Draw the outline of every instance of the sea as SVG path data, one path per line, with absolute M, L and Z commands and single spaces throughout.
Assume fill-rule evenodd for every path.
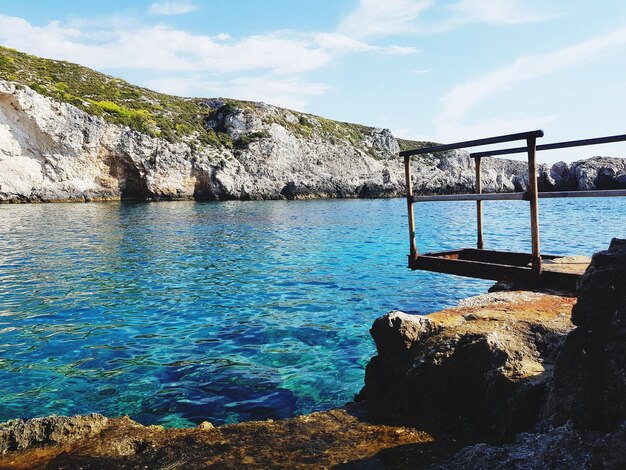
M 111 417 L 126 415 L 143 424 L 161 424 L 168 427 L 192 427 L 205 420 L 217 424 L 281 418 L 340 406 L 354 399 L 364 382 L 365 365 L 377 351 L 368 331 L 375 319 L 395 309 L 417 316 L 456 305 L 461 299 L 486 292 L 493 282 L 411 270 L 406 267 L 408 244 L 406 202 L 402 199 L 363 200 L 100 203 L 0 205 L 0 420 L 98 412 Z M 540 200 L 541 252 L 559 255 L 587 255 L 606 248 L 612 237 L 626 238 L 626 197 Z M 471 202 L 430 202 L 415 205 L 417 246 L 423 252 L 475 246 L 475 205 Z M 484 248 L 530 252 L 530 215 L 527 201 L 488 201 L 484 203 Z

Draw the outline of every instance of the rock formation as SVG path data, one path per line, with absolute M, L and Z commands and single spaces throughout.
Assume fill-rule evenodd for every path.
M 572 322 L 577 326 L 568 335 L 559 349 L 549 390 L 535 424 L 527 429 L 535 432 L 520 433 L 511 443 L 501 446 L 480 443 L 463 449 L 443 464 L 434 466 L 439 469 L 451 468 L 466 469 L 491 468 L 497 469 L 520 468 L 584 469 L 601 468 L 618 470 L 626 467 L 626 240 L 613 239 L 608 250 L 595 254 L 589 267 L 578 283 L 577 301 L 572 310 Z
M 574 299 L 530 292 L 502 292 L 488 294 L 462 302 L 459 307 L 438 312 L 424 317 L 393 312 L 376 320 L 371 330 L 378 353 L 367 366 L 365 385 L 358 398 L 368 402 L 368 407 L 389 416 L 395 416 L 403 423 L 479 438 L 498 440 L 509 438 L 519 431 L 531 428 L 537 419 L 547 395 L 557 352 L 566 334 L 572 327 L 568 316 Z
M 279 421 L 250 422 L 213 428 L 205 424 L 194 429 L 165 429 L 160 426 L 142 426 L 126 417 L 107 419 L 99 415 L 72 418 L 54 417 L 47 418 L 47 423 L 55 428 L 62 427 L 69 420 L 80 420 L 85 423 L 93 422 L 99 429 L 94 433 L 76 433 L 72 438 L 61 441 L 42 440 L 31 444 L 27 449 L 0 454 L 0 469 L 80 468 L 110 470 L 119 468 L 182 469 L 299 468 L 311 469 L 349 467 L 353 461 L 358 468 L 360 461 L 366 461 L 376 468 L 395 468 L 404 461 L 403 456 L 378 455 L 387 450 L 415 446 L 428 457 L 433 445 L 433 438 L 427 433 L 414 429 L 368 423 L 361 417 L 357 408 L 352 406 L 344 409 L 331 410 Z M 8 423 L 4 426 L 6 434 L 14 432 L 15 423 Z M 26 426 L 34 427 L 27 421 Z
M 297 199 L 321 197 L 390 197 L 403 195 L 404 177 L 396 140 L 387 130 L 360 127 L 360 132 L 350 141 L 345 127 L 338 125 L 328 132 L 328 121 L 308 115 L 305 127 L 312 131 L 303 134 L 297 116 L 290 111 L 259 103 L 242 108 L 214 100 L 210 104 L 219 108 L 207 108 L 205 125 L 230 139 L 236 147 L 197 146 L 191 142 L 172 142 L 108 122 L 102 117 L 94 116 L 70 104 L 60 102 L 14 83 L 0 80 L 0 200 L 17 202 L 126 199 Z M 418 157 L 414 177 L 417 193 L 469 191 L 473 186 L 473 166 L 465 152 L 449 152 L 443 155 Z M 515 188 L 515 175 L 525 168 L 520 162 L 495 160 L 485 165 L 485 190 L 510 191 Z
M 56 445 L 63 444 L 99 433 L 108 424 L 108 419 L 102 415 L 92 414 L 92 415 L 68 417 L 53 416 L 33 419 L 29 420 L 17 419 L 0 424 L 0 455 L 15 451 L 47 445 Z
M 75 201 L 121 199 L 243 199 L 297 199 L 325 197 L 393 197 L 405 194 L 403 165 L 397 154 L 399 150 L 426 144 L 397 139 L 387 130 L 340 122 L 264 104 L 224 99 L 199 99 L 174 97 L 153 92 L 74 64 L 42 59 L 0 46 L 0 202 Z M 623 159 L 598 157 L 569 165 L 562 163 L 539 167 L 540 190 L 626 188 L 626 167 Z M 465 151 L 455 151 L 415 157 L 413 179 L 416 193 L 447 193 L 470 192 L 474 190 L 474 164 Z M 483 187 L 485 192 L 524 191 L 528 184 L 527 166 L 524 162 L 486 157 L 483 161 Z
M 572 321 L 577 327 L 568 336 L 559 354 L 555 369 L 555 375 L 545 414 L 551 423 L 558 426 L 571 421 L 578 428 L 606 431 L 613 431 L 626 422 L 626 240 L 613 239 L 608 250 L 596 253 L 586 273 L 579 279 L 578 300 L 572 311 Z

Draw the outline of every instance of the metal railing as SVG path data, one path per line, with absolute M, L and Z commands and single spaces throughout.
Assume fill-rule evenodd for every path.
M 537 145 L 536 140 L 544 135 L 542 130 L 531 131 L 455 143 L 402 151 L 400 155 L 404 158 L 407 194 L 407 203 L 410 245 L 409 266 L 419 257 L 415 239 L 415 220 L 413 206 L 414 202 L 443 201 L 476 201 L 477 225 L 477 249 L 484 249 L 482 202 L 486 200 L 524 200 L 530 202 L 531 241 L 532 245 L 532 275 L 540 275 L 542 268 L 541 262 L 538 204 L 538 198 L 626 196 L 626 189 L 616 190 L 593 190 L 538 192 L 536 157 L 536 151 L 558 149 L 626 141 L 626 134 L 588 139 L 547 144 Z M 476 194 L 433 195 L 414 196 L 411 173 L 411 156 L 430 153 L 516 141 L 525 139 L 527 146 L 471 153 L 470 157 L 474 158 L 476 173 Z M 527 152 L 528 156 L 528 169 L 529 189 L 525 192 L 482 194 L 481 165 L 481 158 Z

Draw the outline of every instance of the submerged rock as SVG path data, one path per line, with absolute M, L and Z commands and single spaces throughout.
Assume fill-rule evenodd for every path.
M 376 343 L 378 354 L 369 363 L 366 370 L 365 385 L 358 398 L 366 401 L 368 407 L 395 416 L 404 423 L 421 426 L 427 425 L 447 431 L 452 431 L 483 438 L 502 439 L 534 426 L 546 397 L 557 352 L 572 325 L 568 317 L 574 299 L 546 294 L 525 292 L 505 292 L 488 294 L 467 300 L 458 307 L 422 317 L 393 312 L 375 321 L 371 333 Z

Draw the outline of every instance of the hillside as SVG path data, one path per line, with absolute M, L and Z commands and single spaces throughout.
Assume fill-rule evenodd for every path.
M 396 153 L 402 149 L 427 146 L 432 143 L 397 139 L 388 130 L 332 120 L 263 103 L 221 98 L 182 98 L 154 92 L 75 64 L 40 58 L 0 46 L 0 202 L 82 201 L 129 199 L 149 200 L 170 199 L 292 199 L 338 197 L 394 197 L 404 194 L 403 166 Z M 472 190 L 474 185 L 473 163 L 464 151 L 415 157 L 413 179 L 417 193 L 452 193 Z M 565 164 L 542 168 L 542 186 L 552 189 L 562 186 L 594 187 L 598 178 L 602 185 L 626 185 L 624 163 L 614 159 L 604 159 L 581 171 Z M 485 162 L 483 187 L 487 191 L 524 190 L 527 179 L 525 163 L 501 159 L 489 159 Z
M 128 126 L 133 130 L 154 137 L 159 137 L 171 143 L 185 142 L 198 146 L 205 145 L 230 149 L 247 147 L 251 140 L 262 138 L 264 134 L 235 139 L 222 128 L 212 128 L 206 124 L 219 112 L 228 112 L 237 109 L 254 110 L 258 103 L 229 99 L 184 98 L 160 93 L 130 84 L 124 80 L 106 75 L 82 66 L 68 62 L 45 59 L 0 46 L 0 78 L 24 85 L 41 94 L 72 105 L 92 115 L 102 117 L 109 123 Z M 320 117 L 279 108 L 274 108 L 279 112 L 266 120 L 266 124 L 277 123 L 304 137 L 316 133 L 327 139 L 343 139 L 357 146 L 373 130 L 369 127 L 326 119 Z

